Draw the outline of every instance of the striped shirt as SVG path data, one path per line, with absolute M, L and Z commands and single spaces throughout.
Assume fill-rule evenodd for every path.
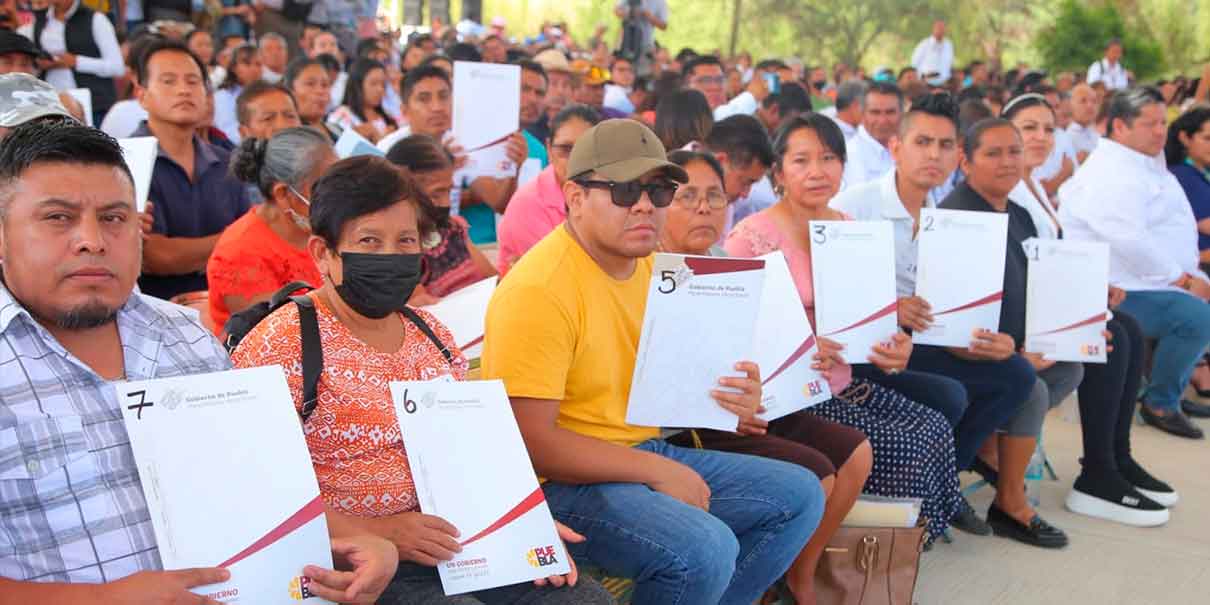
M 146 503 L 112 383 L 106 381 L 68 351 L 0 284 L 0 577 L 23 581 L 89 583 L 112 581 L 140 571 L 162 568 Z M 117 314 L 127 379 L 138 380 L 213 372 L 230 368 L 230 361 L 219 343 L 199 323 L 195 312 L 135 292 Z

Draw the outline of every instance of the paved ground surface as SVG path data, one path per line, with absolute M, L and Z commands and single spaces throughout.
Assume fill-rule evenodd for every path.
M 1059 475 L 1059 481 L 1043 481 L 1040 512 L 1045 519 L 1068 532 L 1072 545 L 1061 551 L 1045 551 L 995 537 L 981 538 L 955 532 L 953 544 L 941 544 L 923 557 L 916 599 L 920 605 L 1060 604 L 1065 605 L 1150 605 L 1169 604 L 1210 605 L 1210 442 L 1178 439 L 1150 427 L 1134 425 L 1133 441 L 1137 459 L 1155 475 L 1176 487 L 1182 497 L 1168 525 L 1153 529 L 1132 528 L 1068 513 L 1062 504 L 1078 471 L 1081 442 L 1079 427 L 1070 413 L 1075 401 L 1068 401 L 1047 418 L 1044 441 L 1050 461 Z M 977 511 L 985 512 L 993 494 L 987 487 L 970 498 Z M 1210 421 L 1201 421 L 1202 427 L 1210 434 Z M 972 480 L 971 475 L 963 473 L 964 486 Z

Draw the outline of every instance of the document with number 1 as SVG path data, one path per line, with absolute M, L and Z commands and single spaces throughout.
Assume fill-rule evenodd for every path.
M 223 567 L 232 573 L 228 582 L 196 588 L 192 591 L 222 602 L 257 603 L 328 603 L 312 596 L 302 570 L 308 563 L 332 569 L 329 535 L 322 501 L 295 406 L 280 366 L 270 366 L 199 375 L 116 384 L 118 396 L 164 569 Z
M 422 513 L 442 518 L 460 530 L 458 541 L 464 549 L 451 560 L 441 563 L 437 568 L 446 595 L 460 594 L 570 573 L 569 559 L 558 534 L 523 441 L 502 381 L 434 381 L 422 382 L 393 382 L 390 387 Z
M 1022 243 L 1028 259 L 1025 351 L 1042 354 L 1046 360 L 1073 362 L 1106 363 L 1108 350 L 1104 332 L 1110 315 L 1107 309 L 1108 295 L 1109 247 L 1104 242 L 1030 239 Z
M 700 428 L 734 431 L 738 424 L 737 416 L 719 405 L 711 395 L 712 390 L 719 389 L 718 378 L 740 375 L 734 368 L 737 362 L 750 358 L 764 283 L 765 260 L 707 257 L 660 253 L 656 255 L 631 385 L 626 422 L 636 426 Z

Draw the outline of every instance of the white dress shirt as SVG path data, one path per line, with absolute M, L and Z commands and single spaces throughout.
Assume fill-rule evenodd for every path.
M 101 53 L 101 57 L 89 57 L 78 55 L 75 71 L 105 78 L 115 78 L 125 74 L 125 68 L 120 47 L 112 24 L 103 14 L 94 12 L 92 22 L 92 35 L 94 42 Z M 79 0 L 67 11 L 64 20 L 57 20 L 52 9 L 47 11 L 47 20 L 39 40 L 33 40 L 34 26 L 33 22 L 22 26 L 20 32 L 52 56 L 58 56 L 68 52 L 65 35 L 65 21 L 73 16 L 79 8 Z M 60 91 L 78 88 L 72 69 L 56 68 L 47 72 L 43 79 Z
M 118 139 L 131 137 L 143 121 L 147 120 L 148 114 L 138 101 L 131 99 L 119 101 L 112 106 L 101 122 L 100 129 L 110 136 Z
M 1198 267 L 1198 233 L 1194 216 L 1184 191 L 1177 180 L 1167 169 L 1162 154 L 1151 158 L 1105 137 L 1101 141 L 1078 172 L 1060 188 L 1059 217 L 1066 239 L 1100 241 L 1110 244 L 1110 283 L 1126 290 L 1180 290 L 1171 284 L 1184 273 L 1202 275 Z
M 1073 121 L 1067 128 L 1067 132 L 1071 140 L 1072 146 L 1077 153 L 1083 152 L 1088 153 L 1092 152 L 1096 147 L 1101 136 L 1094 125 L 1083 126 Z
M 1034 188 L 1038 195 L 1034 193 L 1023 178 L 1009 194 L 1009 201 L 1028 211 L 1037 231 L 1039 239 L 1059 239 L 1061 223 L 1058 223 L 1058 210 L 1050 200 L 1040 182 L 1039 178 L 1035 176 L 1030 177 Z
M 896 276 L 896 288 L 898 297 L 908 297 L 914 295 L 916 280 L 918 245 L 914 219 L 908 212 L 897 191 L 896 172 L 893 168 L 890 172 L 875 180 L 858 185 L 840 193 L 828 204 L 831 208 L 847 214 L 857 221 L 874 221 L 885 220 L 891 222 L 895 240 Z M 930 196 L 926 196 L 924 207 L 936 208 L 936 201 Z
M 877 179 L 894 168 L 894 161 L 890 151 L 883 145 L 873 138 L 862 124 L 855 136 L 848 143 L 848 159 L 853 168 L 850 172 L 846 165 L 845 182 L 846 188 Z
M 714 109 L 713 114 L 716 122 L 734 115 L 751 115 L 755 113 L 759 105 L 755 97 L 749 92 L 745 91 L 733 99 L 729 102 Z
M 1048 180 L 1058 175 L 1062 169 L 1062 162 L 1064 157 L 1068 157 L 1072 161 L 1073 169 L 1080 165 L 1071 138 L 1066 130 L 1056 129 L 1054 146 L 1051 153 L 1043 164 L 1034 169 L 1032 176 L 1038 180 Z
M 950 79 L 954 56 L 954 50 L 951 41 L 947 38 L 939 41 L 931 35 L 920 42 L 913 53 L 911 62 L 921 79 L 925 79 L 926 74 L 933 73 L 938 73 L 941 79 L 946 80 Z
M 214 116 L 213 125 L 224 133 L 233 144 L 238 145 L 241 141 L 237 111 L 237 99 L 243 88 L 237 85 L 228 89 L 220 89 L 214 92 Z
M 605 95 L 603 105 L 608 108 L 614 109 L 629 115 L 635 113 L 635 108 L 628 95 L 632 92 L 624 87 L 613 84 L 606 84 L 605 89 Z
M 1104 83 L 1109 91 L 1127 88 L 1129 84 L 1126 72 L 1120 61 L 1111 65 L 1107 59 L 1103 58 L 1089 66 L 1087 74 L 1087 84 L 1092 84 L 1099 81 Z
M 851 141 L 853 137 L 858 133 L 858 128 L 851 125 L 838 117 L 836 107 L 833 105 L 820 110 L 819 113 L 833 120 L 841 130 L 845 137 L 846 141 Z

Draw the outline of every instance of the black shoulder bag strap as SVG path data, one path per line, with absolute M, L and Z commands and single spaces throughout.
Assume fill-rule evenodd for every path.
M 305 423 L 317 406 L 318 402 L 317 395 L 318 382 L 323 368 L 323 354 L 320 333 L 314 304 L 310 297 L 303 295 L 290 298 L 298 307 L 300 322 L 302 374 L 303 380 L 303 401 L 301 413 L 301 419 Z
M 452 363 L 453 359 L 452 353 L 449 350 L 440 340 L 424 320 L 412 309 L 406 306 L 402 309 L 402 313 L 418 328 L 423 332 L 426 336 L 440 351 L 448 363 Z

